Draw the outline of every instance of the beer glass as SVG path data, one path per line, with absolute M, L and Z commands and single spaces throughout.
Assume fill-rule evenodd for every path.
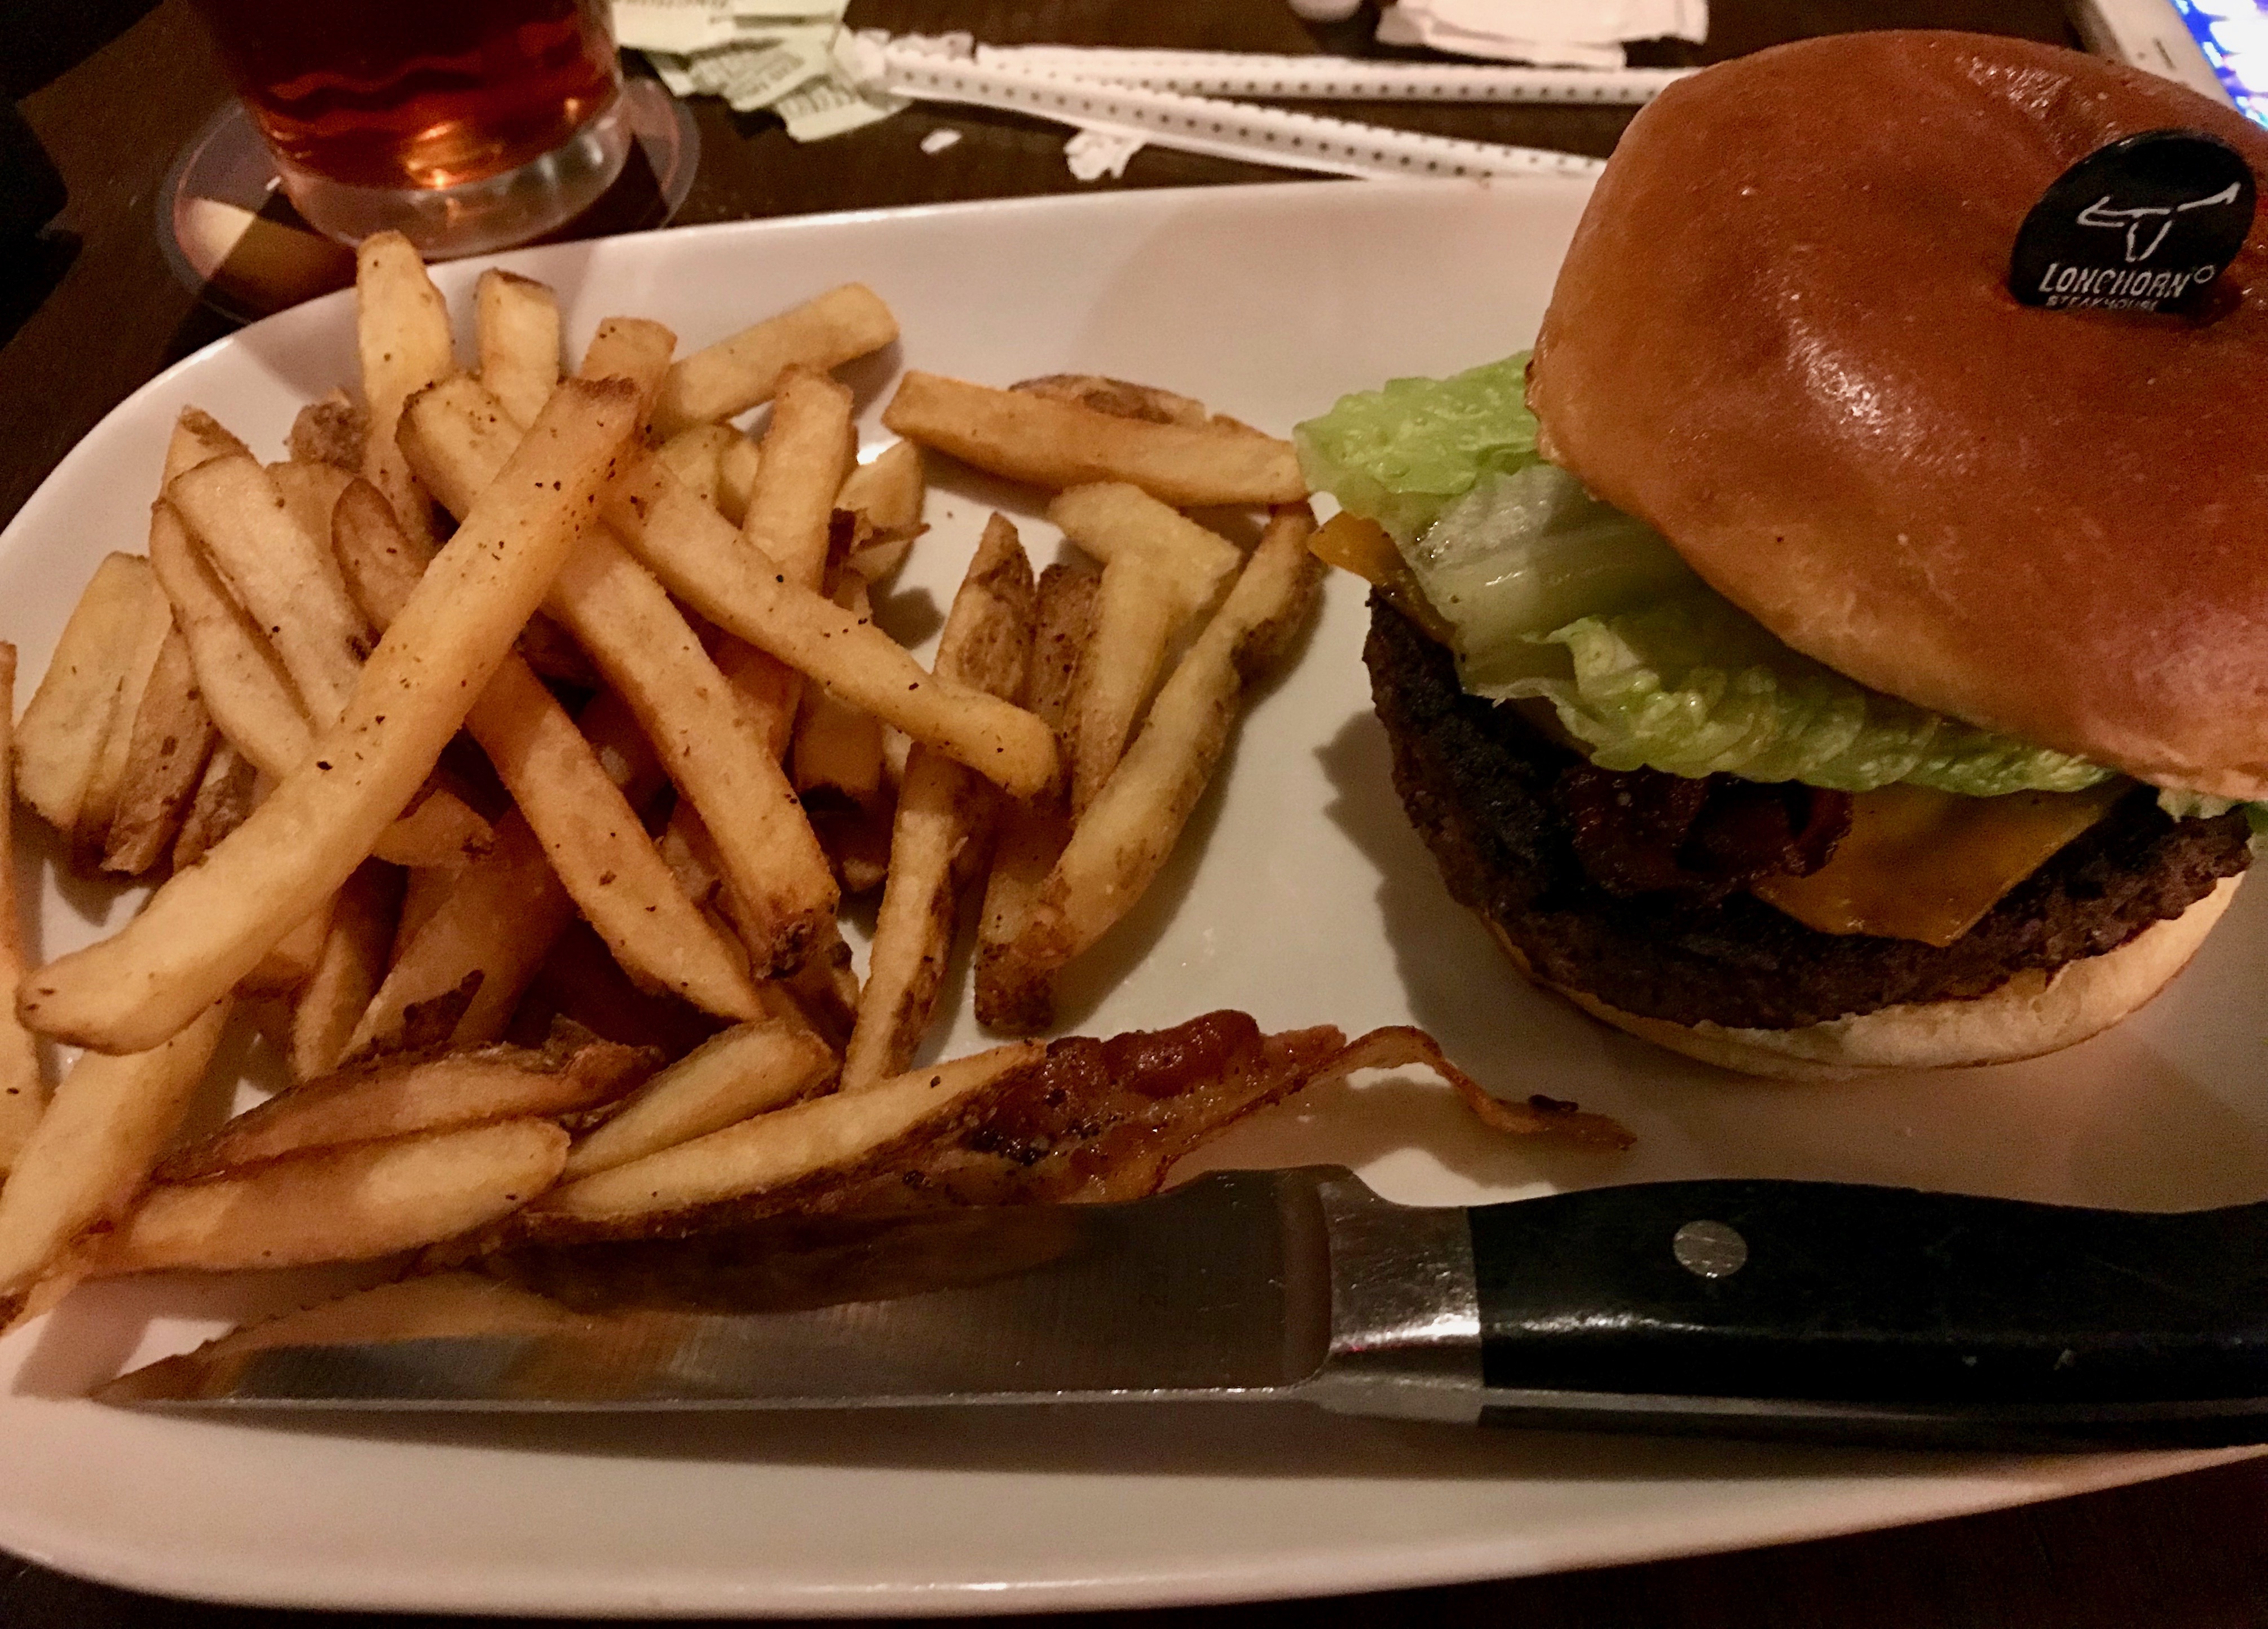
M 299 213 L 320 232 L 350 243 L 381 229 L 400 229 L 430 257 L 475 254 L 534 238 L 573 217 L 604 193 L 620 171 L 632 139 L 621 115 L 622 88 L 608 0 L 194 0 Z

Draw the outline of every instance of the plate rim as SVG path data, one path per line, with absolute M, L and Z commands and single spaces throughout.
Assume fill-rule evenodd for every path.
M 1935 1497 L 1926 1509 L 1857 1512 L 1778 1535 L 1679 1533 L 1668 1523 L 1595 1559 L 1527 1556 L 1501 1539 L 1460 1538 L 1344 1552 L 1308 1583 L 1287 1580 L 1285 1559 L 1268 1556 L 996 1584 L 755 1581 L 703 1572 L 666 1582 L 629 1576 L 595 1588 L 581 1579 L 557 1593 L 486 1587 L 486 1574 L 409 1575 L 384 1559 L 296 1559 L 293 1566 L 248 1576 L 222 1558 L 133 1545 L 130 1535 L 114 1536 L 26 1518 L 0 1496 L 0 1546 L 40 1566 L 119 1587 L 210 1603 L 307 1609 L 537 1612 L 688 1617 L 728 1612 L 836 1618 L 887 1614 L 928 1617 L 1245 1603 L 1531 1576 L 1565 1568 L 1628 1564 L 1831 1537 L 1892 1526 L 1962 1516 L 2176 1475 L 2268 1452 L 2244 1448 L 2003 1458 L 1999 1475 L 1964 1478 L 1959 1498 Z M 1482 182 L 1437 180 L 1372 181 L 1351 193 L 1316 191 L 1318 181 L 1127 189 L 911 204 L 666 227 L 612 238 L 534 246 L 437 265 L 446 285 L 486 269 L 580 251 L 637 254 L 657 241 L 788 236 L 847 226 L 962 217 L 1168 211 L 1195 202 L 1252 208 L 1290 200 L 1403 195 L 1544 194 L 1588 189 L 1590 179 L 1537 175 Z M 300 324 L 318 328 L 354 297 L 349 288 L 292 306 L 214 340 L 155 374 L 110 408 L 50 469 L 0 533 L 1 551 L 120 420 L 218 355 Z

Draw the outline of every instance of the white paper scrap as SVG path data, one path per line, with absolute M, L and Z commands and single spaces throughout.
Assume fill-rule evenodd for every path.
M 1070 138 L 1064 148 L 1064 158 L 1074 178 L 1083 182 L 1090 182 L 1106 176 L 1123 177 L 1130 158 L 1146 144 L 1138 136 L 1121 131 L 1089 129 L 1082 129 Z
M 924 154 L 933 156 L 940 153 L 957 144 L 962 139 L 961 131 L 948 129 L 937 129 L 926 134 L 919 143 L 920 149 Z
M 811 78 L 771 104 L 772 110 L 784 120 L 789 136 L 800 144 L 819 141 L 874 123 L 907 106 L 906 99 L 861 91 L 827 74 Z

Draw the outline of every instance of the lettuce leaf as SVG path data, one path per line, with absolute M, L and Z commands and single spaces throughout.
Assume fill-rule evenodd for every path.
M 1331 492 L 1345 510 L 1377 522 L 1404 544 L 1432 524 L 1445 505 L 1470 490 L 1484 474 L 1506 473 L 1535 461 L 1536 423 L 1524 403 L 1527 351 L 1442 380 L 1413 378 L 1391 380 L 1381 389 L 1344 396 L 1327 414 L 1296 425 L 1292 436 L 1309 488 Z
M 2109 778 L 2112 771 L 2077 758 L 1975 727 L 1868 689 L 1795 652 L 1719 596 L 1702 587 L 1634 612 L 1582 617 L 1543 637 L 1572 658 L 1572 677 L 1530 677 L 1476 693 L 1550 699 L 1565 728 L 1590 747 L 1593 762 L 1614 770 L 1647 767 L 1690 778 L 1725 771 L 1762 782 L 1789 780 L 1854 792 L 1903 781 L 1963 795 L 1992 796 L 2020 791 L 2076 791 Z

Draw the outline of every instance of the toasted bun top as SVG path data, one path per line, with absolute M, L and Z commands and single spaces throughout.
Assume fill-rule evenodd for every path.
M 2005 283 L 2021 221 L 2061 171 L 2110 139 L 2175 125 L 2224 138 L 2268 181 L 2268 136 L 2230 110 L 2145 73 L 2041 44 L 1942 33 L 1875 33 L 1807 41 L 1713 68 L 1670 89 L 1632 122 L 1582 218 L 1539 336 L 1528 391 L 1550 455 L 1603 498 L 1659 527 L 1708 581 L 1798 649 L 1880 690 L 2160 783 L 2248 799 L 2268 793 L 2268 200 L 2220 288 L 2212 320 L 2056 312 L 2018 305 Z

